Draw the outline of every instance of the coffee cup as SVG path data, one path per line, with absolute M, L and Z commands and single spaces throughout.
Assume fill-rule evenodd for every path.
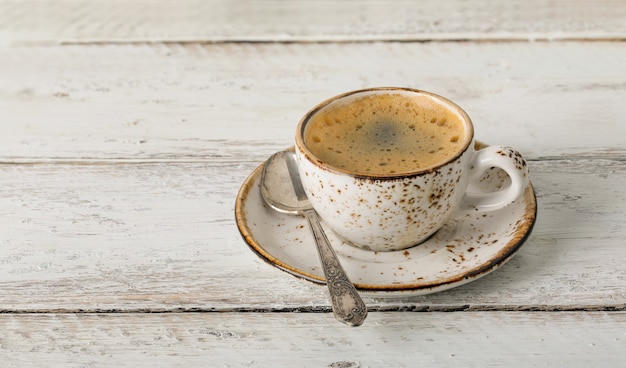
M 426 240 L 453 216 L 467 212 L 483 212 L 501 209 L 520 197 L 528 184 L 528 167 L 520 153 L 509 147 L 492 146 L 476 151 L 473 125 L 467 113 L 452 101 L 430 92 L 406 88 L 384 87 L 353 91 L 326 100 L 309 111 L 298 124 L 295 140 L 295 152 L 302 184 L 313 207 L 327 226 L 348 244 L 372 251 L 396 251 L 412 247 Z M 480 193 L 468 192 L 468 185 L 478 180 L 490 168 L 501 168 L 510 178 L 510 185 L 493 193 Z

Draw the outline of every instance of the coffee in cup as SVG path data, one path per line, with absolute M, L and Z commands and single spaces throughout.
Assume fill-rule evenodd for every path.
M 528 184 L 527 164 L 518 152 L 508 147 L 492 146 L 478 151 L 474 150 L 474 129 L 469 116 L 458 106 L 446 98 L 425 91 L 403 88 L 374 88 L 346 93 L 323 102 L 306 114 L 297 127 L 295 150 L 303 186 L 311 203 L 326 225 L 349 244 L 372 251 L 393 251 L 407 248 L 422 242 L 434 233 L 452 216 L 460 211 L 482 212 L 495 210 L 503 207 L 520 197 Z M 492 166 L 503 169 L 512 180 L 509 187 L 493 193 L 467 193 L 468 184 Z
M 305 144 L 312 154 L 329 165 L 359 175 L 384 175 L 414 172 L 435 166 L 460 152 L 466 140 L 464 123 L 461 117 L 424 95 L 411 95 L 390 93 L 381 95 L 369 94 L 331 108 L 324 109 L 313 115 L 307 123 L 304 134 Z

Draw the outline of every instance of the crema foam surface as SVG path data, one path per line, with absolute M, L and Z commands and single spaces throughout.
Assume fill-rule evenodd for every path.
M 445 162 L 458 153 L 465 142 L 465 124 L 457 114 L 426 96 L 409 96 L 401 94 L 381 94 L 363 97 L 344 104 L 335 103 L 325 107 L 312 116 L 306 127 L 304 140 L 307 147 L 320 160 L 339 169 L 362 175 L 384 175 L 417 172 Z

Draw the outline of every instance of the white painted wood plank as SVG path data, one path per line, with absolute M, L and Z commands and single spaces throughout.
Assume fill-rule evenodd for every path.
M 626 312 L 566 313 L 473 312 L 469 313 L 371 313 L 363 327 L 350 328 L 336 322 L 330 314 L 308 313 L 223 313 L 70 315 L 0 315 L 0 354 L 4 367 L 48 367 L 53 366 L 76 367 L 150 367 L 159 366 L 176 367 L 217 366 L 240 367 L 339 367 L 345 368 L 434 366 L 441 367 L 491 367 L 514 366 L 539 367 L 617 367 L 626 364 Z
M 512 2 L 492 1 L 466 2 L 461 0 L 408 2 L 404 1 L 329 2 L 325 1 L 191 1 L 5 1 L 0 2 L 0 41 L 9 44 L 30 44 L 86 42 L 128 42 L 267 41 L 408 40 L 493 39 L 543 40 L 568 39 L 623 39 L 626 35 L 626 3 L 619 1 L 573 1 L 569 0 Z
M 236 229 L 233 210 L 236 193 L 245 176 L 261 162 L 244 161 L 240 163 L 70 164 L 0 165 L 0 215 L 2 226 L 0 244 L 0 311 L 81 310 L 148 310 L 167 311 L 200 309 L 225 311 L 242 309 L 283 310 L 320 308 L 328 310 L 327 288 L 295 278 L 264 263 L 247 248 Z M 402 301 L 367 301 L 371 307 L 431 309 L 581 309 L 626 308 L 625 229 L 626 216 L 625 165 L 623 160 L 577 159 L 530 162 L 532 179 L 537 191 L 539 206 L 538 222 L 528 242 L 511 261 L 495 272 L 477 281 L 450 291 Z
M 270 152 L 291 145 L 296 123 L 307 110 L 326 98 L 353 89 L 384 85 L 408 86 L 437 92 L 454 100 L 467 110 L 475 122 L 478 139 L 494 144 L 506 144 L 516 147 L 530 158 L 577 154 L 584 156 L 613 156 L 626 142 L 626 87 L 626 42 L 592 43 L 401 43 L 333 44 L 231 44 L 207 45 L 83 46 L 0 49 L 0 159 L 9 162 L 52 160 L 207 160 L 240 161 L 243 157 L 261 159 Z

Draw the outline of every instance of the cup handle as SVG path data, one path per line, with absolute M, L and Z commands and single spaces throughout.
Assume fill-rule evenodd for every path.
M 488 146 L 476 152 L 470 165 L 470 173 L 469 178 L 470 182 L 479 180 L 481 176 L 488 169 L 496 167 L 502 169 L 507 173 L 511 180 L 510 186 L 501 190 L 489 193 L 477 193 L 467 192 L 462 201 L 459 210 L 462 212 L 483 212 L 501 209 L 522 196 L 529 182 L 528 165 L 520 153 L 510 147 L 498 146 Z

